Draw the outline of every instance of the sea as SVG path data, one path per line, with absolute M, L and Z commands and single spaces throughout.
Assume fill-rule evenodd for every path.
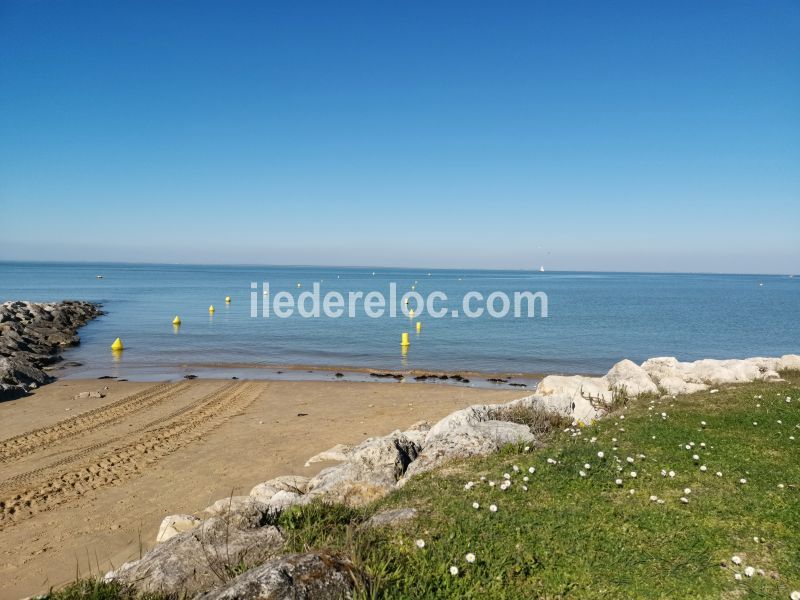
M 150 381 L 178 375 L 257 377 L 289 376 L 299 378 L 318 369 L 385 370 L 539 374 L 602 374 L 623 357 L 638 362 L 657 356 L 673 356 L 686 361 L 704 358 L 739 358 L 800 353 L 800 277 L 780 275 L 681 274 L 499 270 L 440 270 L 367 267 L 257 266 L 0 262 L 0 299 L 42 301 L 81 299 L 100 303 L 106 314 L 80 329 L 81 344 L 64 352 L 64 377 L 117 377 Z M 357 300 L 353 317 L 303 316 L 296 310 L 290 317 L 278 318 L 272 309 L 279 291 L 296 304 L 300 293 L 307 292 L 306 313 L 313 312 L 313 284 L 319 284 L 320 295 L 379 292 L 388 300 L 392 283 L 399 297 L 412 290 L 427 298 L 431 292 L 440 292 L 435 308 L 447 308 L 445 317 L 434 318 L 423 309 L 411 318 L 402 313 L 402 299 L 396 315 L 369 316 Z M 529 292 L 546 294 L 546 318 L 540 294 L 533 304 L 534 315 L 529 317 L 524 303 L 522 314 L 495 318 L 485 309 L 481 317 L 467 318 L 463 313 L 463 297 L 469 293 L 507 295 L 513 308 L 515 293 Z M 125 344 L 123 352 L 113 352 L 110 347 L 117 337 Z M 494 298 L 495 314 L 503 308 L 502 299 Z M 262 316 L 265 298 L 270 306 L 269 317 Z M 408 333 L 408 345 L 400 344 L 404 333 Z M 481 306 L 473 295 L 470 308 Z M 264 294 L 264 281 L 269 283 L 269 296 Z M 172 325 L 178 315 L 182 325 Z

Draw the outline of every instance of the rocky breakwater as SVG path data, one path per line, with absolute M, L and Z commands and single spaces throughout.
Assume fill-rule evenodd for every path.
M 45 371 L 47 367 L 60 360 L 60 349 L 78 344 L 80 339 L 76 334 L 77 329 L 102 313 L 98 306 L 89 302 L 69 301 L 50 303 L 37 303 L 17 301 L 0 304 L 0 401 L 11 399 L 24 395 L 32 389 L 55 379 Z
M 688 393 L 707 389 L 713 385 L 779 380 L 781 371 L 800 370 L 800 355 L 787 355 L 780 358 L 754 358 L 742 360 L 703 360 L 685 364 L 673 358 L 655 358 L 638 365 L 628 360 L 620 361 L 603 377 L 551 376 L 542 380 L 535 394 L 500 405 L 475 405 L 452 413 L 432 426 L 422 421 L 405 430 L 366 440 L 355 446 L 338 445 L 309 459 L 306 465 L 323 461 L 339 461 L 311 478 L 299 475 L 282 476 L 254 486 L 249 495 L 222 499 L 205 509 L 201 518 L 193 515 L 173 515 L 163 519 L 155 548 L 138 560 L 126 563 L 105 577 L 134 585 L 141 591 L 200 597 L 204 599 L 340 598 L 352 596 L 359 576 L 353 565 L 345 559 L 323 553 L 281 554 L 285 532 L 279 530 L 277 515 L 291 506 L 317 501 L 362 506 L 403 485 L 412 476 L 432 470 L 450 460 L 491 453 L 510 443 L 537 444 L 539 430 L 530 418 L 534 414 L 553 419 L 551 424 L 588 422 L 611 411 L 621 398 Z M 413 509 L 379 512 L 364 526 L 385 526 L 415 517 Z M 220 557 L 229 565 L 252 567 L 237 576 L 221 572 Z

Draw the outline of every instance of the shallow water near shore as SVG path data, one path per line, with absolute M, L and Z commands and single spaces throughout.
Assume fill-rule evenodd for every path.
M 800 278 L 790 276 L 434 270 L 358 268 L 215 266 L 61 263 L 0 263 L 0 298 L 51 301 L 72 298 L 101 302 L 107 314 L 81 329 L 81 346 L 66 351 L 64 359 L 81 364 L 64 371 L 71 376 L 113 376 L 135 379 L 165 378 L 187 372 L 217 376 L 302 378 L 305 367 L 351 368 L 348 379 L 357 380 L 361 370 L 427 371 L 530 374 L 553 373 L 603 373 L 622 357 L 638 361 L 654 356 L 673 355 L 682 360 L 778 355 L 800 351 Z M 413 321 L 405 317 L 372 319 L 359 310 L 354 318 L 250 318 L 251 282 L 269 281 L 273 295 L 282 290 L 299 293 L 320 282 L 322 295 L 329 291 L 388 291 L 390 282 L 396 282 L 399 296 L 415 285 L 423 296 L 437 289 L 448 294 L 447 308 L 459 306 L 465 293 L 503 291 L 511 296 L 518 291 L 546 292 L 549 302 L 549 318 L 432 318 L 424 313 Z M 108 347 L 117 336 L 125 342 L 125 351 L 115 356 Z M 400 338 L 404 331 L 412 335 L 408 353 L 401 353 Z M 303 369 L 277 373 L 279 365 L 304 365 Z M 327 368 L 311 378 L 331 379 L 336 375 Z M 183 325 L 176 329 L 171 322 L 179 314 Z M 418 335 L 413 328 L 416 319 L 424 323 Z M 207 310 L 211 303 L 217 309 L 212 316 Z

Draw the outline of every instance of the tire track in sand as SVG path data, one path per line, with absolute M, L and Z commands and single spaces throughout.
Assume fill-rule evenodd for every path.
M 116 401 L 80 414 L 52 425 L 40 428 L 0 441 L 0 464 L 7 463 L 12 460 L 23 458 L 51 447 L 66 440 L 91 432 L 99 428 L 111 425 L 133 414 L 152 407 L 181 392 L 189 386 L 188 382 L 160 384 L 122 398 Z
M 258 396 L 252 392 L 257 387 L 248 382 L 230 384 L 144 426 L 135 432 L 125 435 L 114 448 L 101 452 L 94 452 L 100 447 L 110 445 L 114 440 L 93 445 L 47 466 L 19 475 L 0 483 L 0 519 L 0 529 L 52 507 L 78 498 L 88 491 L 111 485 L 118 485 L 142 472 L 144 468 L 215 429 L 230 418 L 244 411 Z

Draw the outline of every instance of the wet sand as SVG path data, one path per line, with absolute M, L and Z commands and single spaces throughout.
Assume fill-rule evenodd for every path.
M 0 403 L 0 600 L 21 598 L 73 580 L 76 574 L 101 574 L 152 546 L 161 518 L 172 513 L 197 513 L 217 499 L 233 494 L 246 494 L 257 483 L 284 474 L 312 475 L 326 465 L 303 466 L 309 457 L 338 443 L 352 444 L 374 435 L 383 435 L 423 419 L 434 421 L 457 409 L 474 403 L 507 401 L 531 393 L 523 389 L 488 390 L 456 385 L 361 383 L 340 381 L 184 380 L 156 383 L 64 379 L 36 391 L 32 396 Z M 103 391 L 105 398 L 74 398 L 79 392 Z

